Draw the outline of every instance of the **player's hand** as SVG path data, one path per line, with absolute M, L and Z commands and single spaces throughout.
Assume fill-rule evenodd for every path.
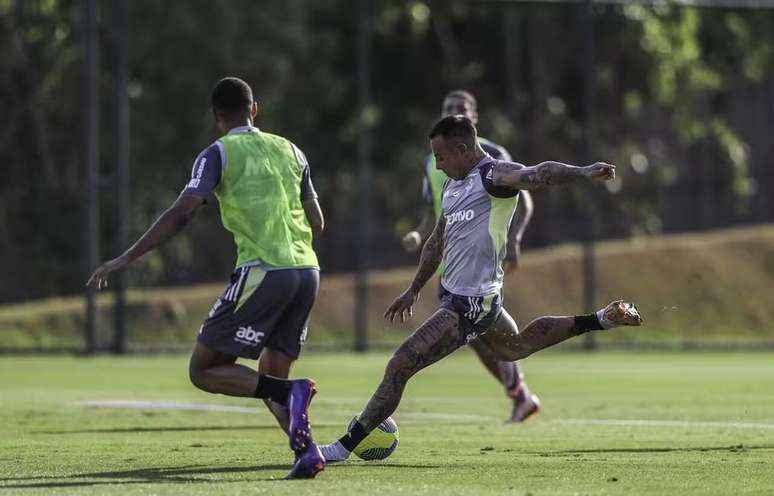
M 106 288 L 108 284 L 108 275 L 113 272 L 123 269 L 129 262 L 123 257 L 118 257 L 104 263 L 97 268 L 86 283 L 86 285 L 95 289 L 100 290 Z
M 597 162 L 593 164 L 586 167 L 586 175 L 590 178 L 595 179 L 606 180 L 604 181 L 615 179 L 615 171 L 616 167 L 614 165 L 603 162 Z
M 516 243 L 508 246 L 507 248 L 506 255 L 503 262 L 503 266 L 504 274 L 508 275 L 514 272 L 517 268 L 519 264 L 520 254 L 520 243 Z
M 418 298 L 418 294 L 414 292 L 411 288 L 409 288 L 393 301 L 393 303 L 388 308 L 384 315 L 384 317 L 392 323 L 397 315 L 400 315 L 401 322 L 405 322 L 407 312 L 409 317 L 413 316 L 413 306 Z
M 421 235 L 416 231 L 410 231 L 401 239 L 401 243 L 405 251 L 412 253 L 416 252 L 421 246 L 422 242 Z

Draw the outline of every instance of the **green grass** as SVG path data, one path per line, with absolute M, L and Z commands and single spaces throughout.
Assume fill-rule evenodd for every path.
M 196 391 L 186 380 L 186 357 L 72 358 L 54 357 L 0 358 L 0 494 L 320 494 L 533 494 L 771 494 L 774 483 L 774 359 L 772 354 L 543 353 L 524 362 L 530 385 L 543 399 L 544 413 L 524 425 L 503 425 L 509 404 L 493 380 L 487 376 L 470 352 L 462 351 L 421 373 L 410 384 L 396 417 L 402 442 L 393 456 L 382 462 L 357 462 L 330 466 L 313 481 L 281 481 L 291 462 L 285 439 L 256 401 L 213 396 Z M 315 376 L 320 390 L 313 403 L 312 415 L 317 439 L 325 442 L 341 434 L 350 417 L 362 407 L 378 380 L 387 355 L 309 354 L 299 362 L 294 374 Z M 255 406 L 255 413 L 86 408 L 75 402 L 101 399 L 156 400 Z M 611 419 L 661 421 L 665 424 L 587 424 L 574 422 Z

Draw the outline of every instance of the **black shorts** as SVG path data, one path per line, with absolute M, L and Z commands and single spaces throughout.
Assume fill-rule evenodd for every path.
M 488 331 L 494 324 L 502 311 L 501 297 L 499 293 L 480 297 L 472 297 L 456 295 L 441 287 L 439 292 L 440 306 L 457 313 L 460 319 L 461 338 L 462 342 L 467 343 Z
M 215 303 L 199 331 L 198 342 L 214 350 L 228 355 L 252 359 L 257 359 L 264 347 L 281 352 L 295 359 L 299 356 L 301 348 L 306 339 L 310 311 L 316 298 L 319 286 L 319 272 L 315 269 L 286 269 L 265 271 L 259 266 L 238 268 L 231 276 L 231 282 Z

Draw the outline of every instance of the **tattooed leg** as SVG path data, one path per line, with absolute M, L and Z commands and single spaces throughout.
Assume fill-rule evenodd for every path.
M 576 326 L 576 318 L 571 316 L 551 316 L 541 317 L 529 323 L 521 333 L 511 316 L 504 309 L 496 322 L 493 329 L 478 338 L 487 343 L 499 356 L 503 360 L 520 360 L 538 351 L 566 340 L 579 334 L 579 330 Z
M 529 323 L 523 332 L 519 333 L 515 323 L 504 309 L 494 326 L 493 330 L 481 336 L 499 355 L 504 360 L 518 360 L 526 357 L 533 353 L 583 333 L 597 330 L 610 329 L 621 326 L 638 326 L 642 325 L 643 320 L 637 309 L 632 303 L 621 300 L 615 300 L 596 312 L 588 315 L 564 316 L 551 316 L 541 317 Z
M 322 454 L 328 462 L 333 462 L 346 460 L 359 443 L 376 427 L 396 410 L 408 380 L 425 367 L 445 357 L 460 347 L 464 343 L 460 332 L 459 315 L 447 309 L 440 308 L 421 326 L 402 343 L 387 364 L 383 379 L 357 420 L 351 423 L 346 434 L 337 441 L 320 447 Z
M 363 411 L 358 420 L 365 432 L 369 432 L 394 412 L 399 403 L 408 380 L 419 371 L 443 358 L 459 348 L 462 344 L 458 315 L 451 311 L 443 308 L 438 310 L 421 326 L 402 343 L 388 363 L 382 381 Z

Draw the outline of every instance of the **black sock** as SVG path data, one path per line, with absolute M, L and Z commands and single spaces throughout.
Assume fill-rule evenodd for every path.
M 354 450 L 357 445 L 368 435 L 359 421 L 355 421 L 350 429 L 344 436 L 339 439 L 339 442 L 350 452 Z
M 264 374 L 260 374 L 254 395 L 256 398 L 269 399 L 282 405 L 286 405 L 288 396 L 290 391 L 291 381 L 277 378 Z
M 574 316 L 575 327 L 578 335 L 591 331 L 596 330 L 602 330 L 604 329 L 600 323 L 598 318 L 596 314 L 592 313 L 593 314 Z

